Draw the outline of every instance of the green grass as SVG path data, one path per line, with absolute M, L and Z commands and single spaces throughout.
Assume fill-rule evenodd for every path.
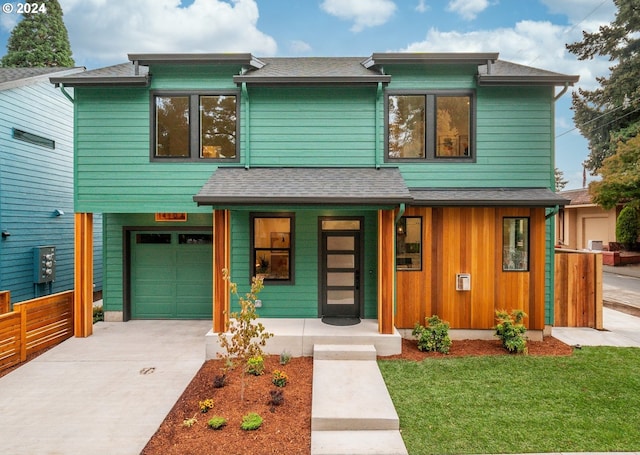
M 396 360 L 382 360 L 378 362 L 400 419 L 400 426 L 409 454 L 484 453 L 640 451 L 640 348 L 593 347 L 577 350 L 569 357 L 498 356 L 430 359 L 419 362 Z

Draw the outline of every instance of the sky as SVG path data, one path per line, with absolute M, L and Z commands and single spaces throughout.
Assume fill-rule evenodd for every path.
M 369 57 L 373 52 L 499 52 L 499 59 L 580 77 L 580 81 L 556 102 L 556 167 L 562 171 L 568 183 L 565 190 L 583 187 L 583 162 L 588 154 L 588 143 L 574 126 L 571 108 L 571 92 L 580 88 L 591 90 L 597 87 L 596 77 L 608 75 L 611 62 L 603 58 L 581 62 L 566 50 L 565 44 L 580 41 L 583 31 L 594 32 L 601 26 L 612 22 L 617 12 L 612 0 L 138 0 L 58 0 L 62 8 L 76 65 L 92 69 L 128 61 L 127 53 L 252 52 L 256 57 L 353 56 Z M 6 42 L 12 29 L 21 18 L 20 14 L 5 12 L 6 1 L 0 14 L 0 49 L 6 54 Z

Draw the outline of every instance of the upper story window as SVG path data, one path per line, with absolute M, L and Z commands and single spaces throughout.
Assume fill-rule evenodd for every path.
M 153 95 L 152 103 L 153 119 L 152 132 L 153 136 L 152 159 L 159 160 L 171 159 L 176 160 L 195 160 L 204 159 L 227 160 L 238 160 L 238 106 L 236 93 L 159 93 Z
M 471 91 L 413 92 L 389 93 L 387 99 L 387 129 L 386 160 L 439 160 L 470 161 L 474 160 L 475 138 L 474 113 L 474 97 Z

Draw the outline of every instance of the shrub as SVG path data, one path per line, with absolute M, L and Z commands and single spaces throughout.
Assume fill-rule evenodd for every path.
M 206 413 L 211 409 L 213 408 L 214 404 L 214 400 L 209 398 L 201 401 L 199 401 L 199 408 L 202 413 Z
M 244 415 L 242 419 L 241 429 L 248 431 L 257 430 L 262 425 L 263 421 L 262 417 L 256 413 L 249 413 Z
M 182 425 L 184 426 L 182 427 L 190 428 L 197 423 L 197 419 L 194 414 L 194 416 L 190 418 L 184 419 Z
M 101 306 L 96 306 L 94 307 L 93 308 L 93 321 L 94 325 L 97 322 L 104 321 L 104 316 L 103 307 Z
M 222 428 L 227 425 L 227 420 L 223 417 L 217 416 L 212 417 L 207 423 L 208 427 L 215 430 L 218 430 Z
M 283 390 L 281 389 L 274 389 L 269 392 L 270 396 L 269 404 L 274 406 L 278 406 L 282 404 L 284 401 Z
M 272 383 L 278 387 L 283 387 L 287 384 L 288 378 L 287 374 L 283 371 L 279 370 L 274 370 L 272 379 Z
M 226 374 L 221 374 L 223 375 L 216 375 L 214 378 L 213 383 L 213 387 L 216 388 L 221 388 L 225 386 L 226 384 Z
M 263 356 L 259 355 L 249 358 L 247 361 L 246 369 L 247 373 L 257 376 L 264 374 L 264 361 Z
M 634 247 L 638 237 L 638 233 L 640 229 L 640 222 L 636 208 L 630 205 L 626 205 L 621 211 L 616 222 L 616 239 L 625 246 L 625 249 L 630 250 Z
M 522 353 L 526 351 L 526 328 L 523 323 L 524 318 L 528 315 L 522 310 L 512 310 L 510 314 L 503 310 L 497 310 L 496 315 L 497 325 L 494 327 L 496 336 L 502 341 L 502 346 L 510 352 Z
M 449 323 L 441 320 L 437 315 L 434 315 L 429 318 L 426 318 L 427 326 L 423 326 L 417 323 L 416 324 L 412 332 L 413 336 L 417 337 L 418 350 L 422 351 L 433 351 L 447 354 L 452 343 L 448 333 L 449 327 Z
M 281 365 L 285 365 L 289 363 L 291 359 L 291 355 L 288 351 L 284 350 L 280 355 L 280 357 L 279 361 Z

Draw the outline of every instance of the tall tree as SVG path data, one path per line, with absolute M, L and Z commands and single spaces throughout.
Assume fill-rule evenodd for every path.
M 613 0 L 618 10 L 613 22 L 609 25 L 603 26 L 595 33 L 583 32 L 583 41 L 567 45 L 568 50 L 578 56 L 580 60 L 592 59 L 596 56 L 609 56 L 608 60 L 618 62 L 610 68 L 610 76 L 597 78 L 600 87 L 592 91 L 580 89 L 578 93 L 573 94 L 574 121 L 581 132 L 589 141 L 590 154 L 585 165 L 594 175 L 600 168 L 605 158 L 614 154 L 618 143 L 623 143 L 628 139 L 637 135 L 640 131 L 640 11 L 637 0 Z
M 67 31 L 63 21 L 63 12 L 57 0 L 41 0 L 24 5 L 31 5 L 29 13 L 23 13 L 23 18 L 13 29 L 7 43 L 7 53 L 2 59 L 2 66 L 7 67 L 73 67 L 75 64 L 73 59 Z
M 640 160 L 640 135 L 618 144 L 616 153 L 604 160 L 599 172 L 603 180 L 590 183 L 589 188 L 594 202 L 608 209 L 615 207 L 618 203 L 627 203 L 640 200 Z

